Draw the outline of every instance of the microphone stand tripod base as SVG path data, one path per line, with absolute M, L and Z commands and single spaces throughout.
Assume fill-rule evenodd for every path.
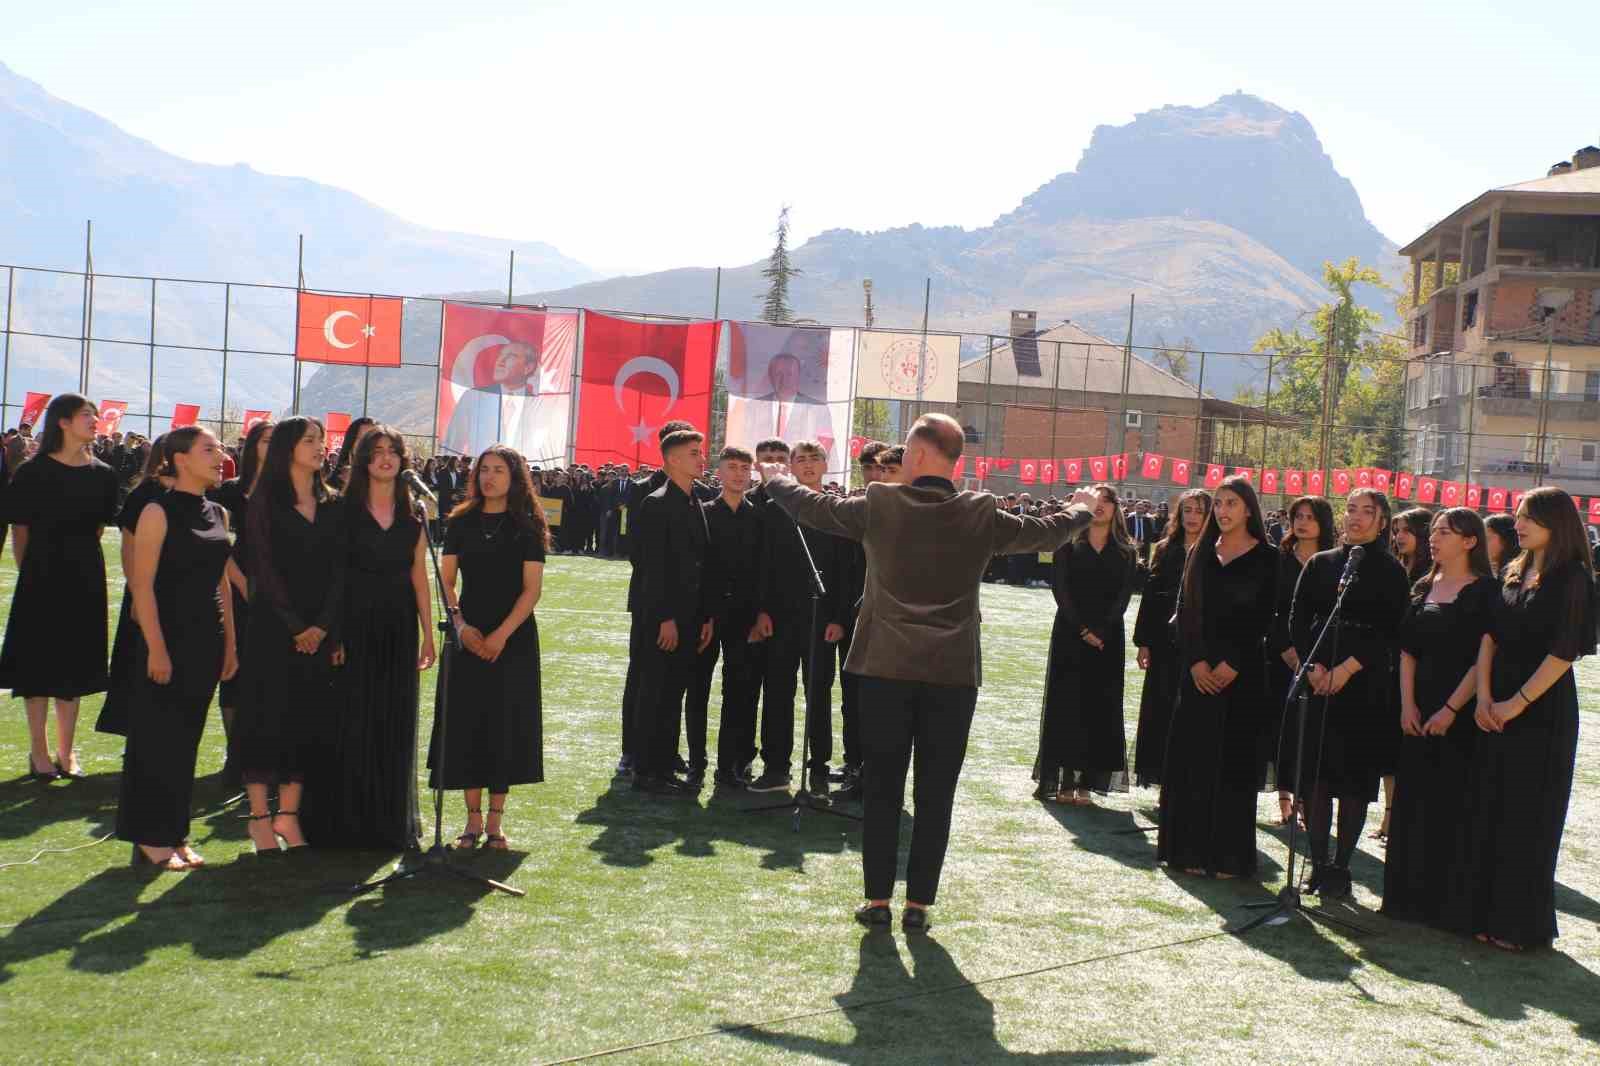
M 353 886 L 351 892 L 359 894 L 424 875 L 436 876 L 445 875 L 476 884 L 517 897 L 526 897 L 526 891 L 493 879 L 472 873 L 457 866 L 451 860 L 450 850 L 444 844 L 437 844 L 425 851 L 415 848 L 406 851 L 393 871 L 386 876 Z
M 1369 935 L 1371 930 L 1347 919 L 1305 906 L 1300 891 L 1292 885 L 1286 885 L 1273 901 L 1243 905 L 1244 909 L 1267 911 L 1236 930 L 1229 930 L 1236 935 L 1241 936 L 1263 925 L 1275 926 L 1285 924 L 1297 915 L 1309 921 L 1318 920 L 1340 927 L 1356 936 Z

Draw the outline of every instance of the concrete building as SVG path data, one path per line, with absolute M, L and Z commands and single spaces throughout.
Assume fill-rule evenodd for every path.
M 1445 480 L 1519 489 L 1553 483 L 1581 495 L 1600 494 L 1600 149 L 1586 146 L 1543 178 L 1494 189 L 1461 206 L 1399 251 L 1411 259 L 1413 296 L 1432 289 L 1426 300 L 1418 302 L 1407 325 L 1411 340 L 1406 387 L 1407 468 Z M 1447 285 L 1446 264 L 1456 264 L 1456 278 Z

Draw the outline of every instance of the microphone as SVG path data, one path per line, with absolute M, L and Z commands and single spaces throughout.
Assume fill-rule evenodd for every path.
M 406 482 L 411 489 L 437 504 L 437 496 L 421 479 L 414 470 L 408 468 L 402 470 L 400 474 L 401 479 Z
M 1356 580 L 1356 571 L 1365 555 L 1365 547 L 1361 545 L 1356 545 L 1351 547 L 1344 570 L 1339 580 L 1339 587 L 1341 590 Z

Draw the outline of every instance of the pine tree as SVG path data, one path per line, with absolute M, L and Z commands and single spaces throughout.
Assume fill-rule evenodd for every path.
M 786 204 L 780 211 L 775 246 L 761 275 L 768 279 L 769 287 L 763 299 L 762 320 L 775 323 L 785 323 L 794 320 L 789 302 L 789 280 L 803 271 L 793 266 L 789 256 L 787 245 L 789 225 L 789 208 Z

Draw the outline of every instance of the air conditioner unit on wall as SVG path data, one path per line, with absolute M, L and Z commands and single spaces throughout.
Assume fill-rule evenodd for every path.
M 1493 363 L 1497 365 L 1511 365 L 1513 361 L 1512 353 L 1508 351 L 1498 351 L 1493 354 Z
M 1125 414 L 1125 428 L 1142 428 L 1142 412 L 1136 411 L 1127 411 Z

